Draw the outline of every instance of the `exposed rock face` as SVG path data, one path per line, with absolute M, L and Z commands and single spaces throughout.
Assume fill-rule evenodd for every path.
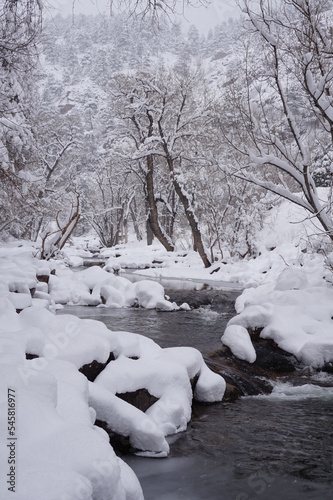
M 49 279 L 49 275 L 37 274 L 36 277 L 38 282 L 40 282 L 47 283 L 48 285 Z
M 295 371 L 298 362 L 294 356 L 284 351 L 277 346 L 273 341 L 269 340 L 262 339 L 258 339 L 254 344 L 255 349 L 257 357 L 255 362 L 255 366 L 269 372 L 273 372 L 273 374 L 281 374 L 291 373 Z
M 205 361 L 210 368 L 224 377 L 227 383 L 227 389 L 224 397 L 224 401 L 232 401 L 243 395 L 249 395 L 266 394 L 270 393 L 272 389 L 272 384 L 268 381 L 296 373 L 296 369 L 302 368 L 295 357 L 289 353 L 284 351 L 277 346 L 273 340 L 260 338 L 260 329 L 253 331 L 249 331 L 256 353 L 256 361 L 253 363 L 241 360 L 234 356 L 229 348 L 225 346 L 221 346 L 219 350 L 209 355 Z
M 26 353 L 26 359 L 29 360 L 35 359 L 40 357 L 39 356 L 35 354 Z
M 140 389 L 134 392 L 120 393 L 115 394 L 120 398 L 125 401 L 139 409 L 144 412 L 159 399 L 153 396 L 145 389 Z
M 221 348 L 208 356 L 205 360 L 209 368 L 223 376 L 227 384 L 226 390 L 223 401 L 232 401 L 243 395 L 255 395 L 265 393 L 270 393 L 272 389 L 272 385 L 267 381 L 268 376 L 265 370 L 255 367 L 255 365 L 239 359 L 234 356 L 229 348 L 225 346 L 221 346 Z
M 83 365 L 79 370 L 89 381 L 93 382 L 96 378 L 103 370 L 107 365 L 107 364 L 112 361 L 116 359 L 115 358 L 112 352 L 111 352 L 108 359 L 105 363 L 101 363 L 95 360 L 88 364 Z
M 207 285 L 203 285 L 202 290 L 167 290 L 166 294 L 170 297 L 170 301 L 179 304 L 186 302 L 191 308 L 196 309 L 203 306 L 212 306 L 216 312 L 228 312 L 233 313 L 235 312 L 234 305 L 236 298 L 241 293 L 232 291 L 228 292 L 223 292 L 216 290 L 212 290 L 207 287 Z

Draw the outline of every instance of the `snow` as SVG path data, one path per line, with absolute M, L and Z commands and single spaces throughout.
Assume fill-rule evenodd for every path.
M 222 343 L 230 348 L 232 352 L 237 358 L 253 363 L 256 359 L 256 353 L 254 348 L 249 334 L 246 328 L 242 326 L 238 325 L 234 325 L 230 324 L 226 329 L 221 339 Z
M 190 419 L 193 398 L 202 402 L 222 401 L 226 381 L 207 367 L 199 350 L 184 347 L 163 349 L 150 339 L 131 332 L 111 331 L 100 322 L 78 318 L 70 314 L 55 316 L 54 311 L 63 304 L 97 305 L 101 307 L 143 307 L 177 312 L 180 307 L 166 299 L 163 286 L 154 279 L 182 280 L 182 285 L 201 286 L 212 283 L 218 288 L 242 291 L 236 301 L 236 313 L 221 334 L 221 342 L 230 348 L 235 356 L 250 363 L 255 363 L 256 355 L 251 339 L 251 332 L 256 329 L 261 337 L 274 340 L 279 347 L 292 354 L 304 365 L 316 370 L 333 361 L 333 294 L 331 270 L 325 265 L 325 255 L 316 252 L 317 240 L 312 238 L 312 251 L 305 243 L 308 233 L 314 229 L 311 221 L 305 219 L 303 209 L 284 202 L 269 212 L 263 229 L 257 236 L 257 256 L 252 259 L 235 260 L 226 255 L 224 262 L 217 262 L 206 270 L 195 251 L 166 252 L 159 244 L 148 248 L 139 242 L 104 250 L 100 253 L 108 260 L 104 268 L 94 266 L 82 271 L 69 269 L 68 262 L 75 268 L 80 259 L 91 257 L 86 240 L 78 238 L 75 246 L 66 246 L 61 259 L 42 262 L 35 258 L 37 248 L 24 242 L 8 243 L 0 245 L 0 422 L 7 422 L 8 387 L 14 389 L 16 394 L 20 481 L 18 481 L 16 498 L 26 500 L 91 498 L 106 499 L 142 499 L 142 490 L 134 473 L 115 455 L 105 431 L 95 425 L 96 419 L 104 421 L 109 430 L 127 437 L 138 456 L 166 457 L 170 451 L 166 436 L 184 431 Z M 279 398 L 320 397 L 324 393 L 330 398 L 332 391 L 307 384 L 300 388 L 276 384 L 271 397 Z M 117 396 L 142 389 L 155 398 L 145 413 Z M 111 353 L 114 357 L 92 383 L 78 369 L 95 361 L 105 364 Z M 7 470 L 7 449 L 0 446 L 0 470 Z M 134 283 L 121 274 L 134 267 L 133 275 L 141 280 Z M 7 491 L 5 476 L 1 476 L 0 491 Z M 205 311 L 208 320 L 215 315 L 214 311 Z M 27 360 L 26 353 L 39 357 Z
M 67 268 L 58 268 L 55 276 L 50 276 L 49 285 L 49 291 L 51 299 L 56 303 L 61 304 L 70 304 L 95 306 L 104 304 L 107 307 L 113 307 L 113 308 L 137 306 L 149 309 L 159 309 L 165 311 L 175 311 L 179 309 L 177 305 L 165 299 L 164 294 L 164 289 L 161 285 L 150 280 L 141 281 L 140 283 L 133 283 L 126 278 L 115 276 L 106 270 L 102 269 L 98 266 L 93 266 L 85 270 L 74 272 Z
M 33 373 L 25 379 L 20 371 L 24 364 L 14 364 L 2 353 L 0 366 L 1 386 L 1 422 L 7 414 L 7 388 L 15 390 L 16 412 L 17 417 L 16 424 L 17 441 L 10 440 L 16 453 L 15 471 L 17 475 L 15 483 L 15 495 L 10 492 L 1 498 L 11 498 L 10 494 L 20 500 L 41 500 L 47 497 L 52 500 L 80 498 L 121 499 L 131 498 L 142 499 L 142 492 L 138 482 L 125 466 L 120 473 L 120 463 L 109 444 L 107 434 L 94 426 L 89 415 L 87 400 L 87 380 L 70 364 L 53 360 L 43 371 L 37 371 L 29 368 L 30 364 L 27 360 L 25 368 Z M 1 471 L 8 471 L 8 449 L 2 445 L 0 452 Z M 0 480 L 0 492 L 7 492 L 6 475 L 2 474 Z M 137 495 L 133 495 L 133 481 Z M 129 487 L 132 497 L 126 494 Z
M 131 445 L 137 450 L 141 450 L 141 454 L 146 456 L 163 457 L 167 456 L 169 451 L 169 447 L 162 432 L 149 416 L 135 407 L 117 397 L 110 391 L 106 389 L 100 384 L 90 383 L 89 401 L 96 411 L 97 418 L 107 423 L 109 429 L 121 435 L 129 437 Z
M 109 430 L 128 437 L 136 454 L 152 457 L 166 457 L 170 450 L 165 436 L 185 430 L 191 417 L 192 399 L 209 402 L 221 401 L 225 390 L 225 381 L 205 365 L 201 353 L 191 348 L 163 349 L 150 339 L 130 332 L 111 331 L 101 322 L 78 318 L 70 314 L 57 316 L 53 313 L 60 303 L 75 302 L 101 304 L 101 295 L 122 307 L 134 305 L 166 311 L 180 309 L 165 298 L 163 287 L 158 283 L 145 280 L 137 284 L 96 267 L 74 273 L 60 261 L 41 262 L 33 256 L 34 249 L 25 245 L 19 248 L 12 245 L 3 245 L 0 249 L 1 282 L 0 287 L 0 413 L 1 430 L 6 428 L 8 405 L 8 389 L 15 391 L 16 416 L 15 427 L 19 445 L 14 469 L 20 478 L 15 483 L 15 498 L 26 500 L 93 499 L 138 500 L 143 498 L 141 487 L 135 475 L 127 465 L 115 455 L 106 432 L 95 425 L 96 418 L 105 422 Z M 117 394 L 139 390 L 144 389 L 157 398 L 156 402 L 145 412 L 120 399 Z M 92 383 L 78 369 L 95 361 L 106 364 L 111 352 L 115 357 Z M 8 470 L 8 448 L 0 447 L 0 470 Z M 6 475 L 1 475 L 0 492 L 7 492 Z M 38 275 L 48 279 L 48 283 L 38 281 Z M 193 392 L 191 382 L 198 379 Z M 33 355 L 33 359 L 26 359 L 26 354 Z
M 260 337 L 273 339 L 281 348 L 295 355 L 298 360 L 305 365 L 320 369 L 333 361 L 332 344 L 333 346 L 332 274 L 326 263 L 326 255 L 315 250 L 322 245 L 318 228 L 314 220 L 308 218 L 303 208 L 284 200 L 268 213 L 263 228 L 257 235 L 257 244 L 258 252 L 255 259 L 234 260 L 226 255 L 223 263 L 214 263 L 211 269 L 204 269 L 197 255 L 190 251 L 166 252 L 161 246 L 153 245 L 149 250 L 141 244 L 131 244 L 104 251 L 104 255 L 109 258 L 105 268 L 112 269 L 117 263 L 122 274 L 129 268 L 136 267 L 140 270 L 132 272 L 134 276 L 168 280 L 171 285 L 174 277 L 182 280 L 182 286 L 193 286 L 195 281 L 198 287 L 205 283 L 211 283 L 221 289 L 244 289 L 235 304 L 238 315 L 231 319 L 222 337 L 222 342 L 230 347 L 235 355 L 250 362 L 255 362 L 255 352 L 247 330 L 261 330 Z M 326 194 L 325 189 L 318 189 L 320 198 L 325 199 Z M 310 240 L 312 247 L 307 246 L 309 234 L 313 235 Z
M 251 288 L 247 292 L 247 298 L 242 310 L 238 315 L 231 319 L 228 325 L 239 326 L 244 328 L 261 329 L 260 337 L 273 339 L 280 348 L 295 355 L 298 360 L 306 365 L 318 368 L 323 368 L 325 364 L 333 362 L 333 291 L 332 286 L 324 282 L 319 286 L 305 286 L 305 279 L 301 282 L 299 278 L 300 269 L 296 269 L 295 277 L 292 277 L 292 269 L 288 269 L 287 274 L 283 271 L 278 279 L 278 290 L 267 291 L 267 287 L 261 285 L 255 289 L 255 293 L 251 294 Z M 294 289 L 296 284 L 301 285 L 301 289 Z

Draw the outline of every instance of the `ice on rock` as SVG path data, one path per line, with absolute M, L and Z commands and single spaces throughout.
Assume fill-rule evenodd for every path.
M 251 363 L 255 362 L 256 358 L 256 353 L 251 340 L 250 336 L 248 332 L 244 327 L 239 325 L 229 324 L 226 329 L 221 339 L 222 343 L 228 347 L 237 358 L 247 361 Z

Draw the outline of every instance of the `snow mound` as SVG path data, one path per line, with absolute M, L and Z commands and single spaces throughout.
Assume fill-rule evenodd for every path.
M 97 498 L 102 500 L 134 498 L 138 500 L 144 498 L 138 481 L 130 470 L 120 462 L 110 446 L 107 434 L 94 426 L 89 415 L 87 381 L 71 364 L 53 360 L 42 372 L 31 368 L 31 362 L 12 364 L 9 356 L 6 361 L 2 355 L 0 366 L 1 389 L 0 394 L 0 419 L 2 428 L 6 430 L 8 400 L 9 394 L 15 399 L 15 430 L 10 441 L 12 454 L 12 484 L 6 482 L 6 475 L 2 474 L 0 480 L 0 490 L 5 493 L 11 485 L 15 490 L 14 497 L 20 500 L 41 500 L 45 498 L 52 500 L 80 498 L 88 499 Z M 0 470 L 9 472 L 8 456 L 9 448 L 2 446 L 0 452 Z M 13 489 L 8 495 L 13 494 Z
M 226 329 L 221 339 L 222 343 L 230 348 L 233 354 L 239 359 L 247 361 L 251 363 L 255 362 L 256 358 L 256 353 L 254 348 L 249 334 L 247 330 L 243 326 L 230 324 Z
M 245 290 L 241 297 L 236 301 L 236 308 L 239 314 L 230 320 L 222 339 L 222 343 L 231 342 L 230 348 L 236 346 L 234 354 L 242 359 L 240 331 L 244 333 L 244 329 L 250 330 L 261 329 L 260 337 L 274 340 L 280 348 L 294 355 L 304 365 L 320 369 L 333 362 L 333 288 L 326 282 L 316 280 L 312 285 L 308 279 L 313 270 L 304 266 L 300 268 L 289 267 L 282 271 L 275 283 L 263 285 Z
M 116 276 L 98 266 L 92 266 L 82 271 L 74 272 L 66 267 L 63 261 L 51 262 L 42 262 L 33 257 L 31 248 L 25 246 L 23 251 L 17 253 L 11 248 L 14 254 L 10 259 L 5 253 L 5 249 L 0 250 L 0 296 L 8 298 L 14 306 L 17 311 L 32 307 L 54 310 L 64 305 L 105 306 L 115 308 L 136 306 L 151 309 L 158 309 L 164 311 L 175 311 L 180 309 L 176 304 L 169 301 L 165 298 L 164 289 L 161 284 L 148 280 L 137 283 L 133 283 L 124 277 Z
M 36 500 L 44 498 L 81 498 L 116 499 L 142 498 L 142 492 L 133 473 L 115 456 L 106 433 L 94 425 L 96 418 L 105 422 L 109 430 L 128 437 L 133 448 L 142 456 L 167 457 L 169 450 L 166 435 L 185 430 L 190 417 L 193 394 L 191 380 L 198 378 L 193 395 L 202 401 L 221 401 L 226 383 L 223 379 L 210 371 L 197 350 L 188 348 L 163 349 L 150 339 L 128 332 L 112 332 L 102 323 L 92 320 L 83 320 L 71 315 L 56 316 L 45 308 L 28 307 L 18 314 L 8 297 L 1 297 L 0 302 L 0 391 L 1 395 L 0 418 L 4 429 L 7 416 L 6 400 L 8 387 L 13 387 L 17 394 L 20 441 L 20 470 L 24 471 L 20 476 L 19 488 L 23 488 L 23 476 L 26 480 L 25 489 L 18 492 L 18 498 Z M 116 395 L 145 388 L 157 401 L 145 411 L 139 410 Z M 77 369 L 96 361 L 104 365 L 112 352 L 115 360 L 108 363 L 94 382 L 89 382 Z M 1 449 L 0 459 L 6 468 L 6 450 Z M 26 353 L 37 357 L 27 360 Z M 31 461 L 31 448 L 35 452 Z M 43 479 L 38 482 L 39 474 Z M 51 496 L 47 493 L 51 487 Z
M 97 266 L 93 266 L 85 270 L 77 272 L 73 272 L 69 270 L 57 272 L 56 276 L 51 276 L 49 284 L 50 295 L 55 303 L 64 304 L 89 305 L 101 305 L 102 303 L 107 307 L 128 307 L 137 306 L 151 309 L 155 308 L 165 311 L 171 311 L 180 310 L 177 305 L 165 299 L 164 292 L 164 288 L 158 283 L 149 280 L 133 283 L 125 278 L 113 275 Z

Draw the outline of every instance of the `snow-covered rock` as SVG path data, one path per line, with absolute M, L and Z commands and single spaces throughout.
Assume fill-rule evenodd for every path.
M 3 498 L 12 496 L 20 500 L 41 500 L 47 498 L 51 500 L 82 498 L 87 499 L 98 498 L 102 500 L 134 498 L 138 500 L 143 498 L 142 491 L 138 481 L 128 467 L 122 465 L 110 446 L 107 433 L 94 426 L 89 415 L 87 382 L 70 363 L 54 361 L 40 371 L 32 368 L 30 361 L 13 363 L 10 355 L 6 360 L 3 355 L 0 364 L 0 420 L 2 429 L 8 429 L 3 425 L 8 419 L 7 409 L 9 402 L 15 405 L 15 418 L 10 442 L 11 448 L 2 445 L 0 452 L 0 465 L 3 472 L 11 472 L 12 483 L 8 483 L 6 473 L 2 474 L 0 480 L 0 491 L 9 494 Z M 9 452 L 11 455 L 11 471 L 8 462 Z M 16 492 L 7 490 L 12 486 Z
M 333 287 L 323 280 L 318 284 L 317 279 L 314 286 L 306 278 L 306 269 L 300 269 L 288 269 L 280 274 L 275 287 L 264 285 L 252 289 L 248 289 L 243 293 L 247 297 L 238 302 L 240 313 L 229 321 L 225 333 L 222 338 L 223 343 L 229 342 L 234 348 L 236 344 L 244 344 L 237 340 L 242 329 L 261 330 L 260 337 L 264 339 L 272 339 L 280 348 L 294 355 L 302 364 L 322 369 L 326 364 L 333 362 Z M 242 359 L 242 354 L 236 349 L 234 354 Z
M 256 358 L 256 353 L 254 348 L 249 334 L 247 330 L 242 325 L 237 325 L 229 324 L 226 329 L 221 339 L 222 343 L 228 347 L 237 358 L 247 361 L 251 363 L 255 362 Z
M 17 483 L 16 499 L 27 500 L 87 498 L 137 500 L 143 498 L 141 488 L 134 473 L 114 454 L 105 431 L 94 425 L 96 418 L 105 422 L 109 430 L 128 437 L 133 448 L 143 456 L 165 457 L 170 450 L 165 435 L 185 430 L 191 415 L 192 392 L 191 378 L 199 376 L 194 395 L 202 401 L 221 401 L 225 385 L 223 378 L 209 371 L 200 353 L 194 349 L 163 349 L 150 339 L 128 332 L 112 332 L 102 323 L 92 320 L 83 320 L 71 315 L 56 316 L 45 307 L 27 307 L 19 315 L 11 300 L 7 285 L 2 285 L 0 300 L 0 427 L 6 429 L 8 388 L 13 388 L 17 397 L 17 430 L 19 437 L 19 463 L 20 479 Z M 145 412 L 120 399 L 116 394 L 134 391 L 138 388 L 143 388 L 156 396 L 156 402 Z M 96 361 L 104 365 L 110 358 L 111 351 L 116 359 L 108 364 L 94 382 L 90 382 L 77 369 Z M 0 449 L 0 470 L 5 470 L 8 465 L 6 447 Z M 6 491 L 5 476 L 0 478 L 0 491 Z M 33 359 L 26 360 L 26 353 L 38 356 Z M 47 297 L 33 300 L 48 302 Z

